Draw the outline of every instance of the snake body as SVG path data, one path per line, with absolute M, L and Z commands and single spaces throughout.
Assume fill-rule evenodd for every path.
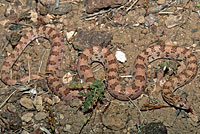
M 91 69 L 91 64 L 95 61 L 101 62 L 105 67 L 107 86 L 108 91 L 111 95 L 117 99 L 122 100 L 136 99 L 143 93 L 146 86 L 147 78 L 147 65 L 154 61 L 158 59 L 164 58 L 178 60 L 183 60 L 187 68 L 178 75 L 173 76 L 163 85 L 162 94 L 165 101 L 169 104 L 182 109 L 190 109 L 190 103 L 184 98 L 173 94 L 173 90 L 190 82 L 195 76 L 197 72 L 197 60 L 194 54 L 189 50 L 184 47 L 180 46 L 159 45 L 155 45 L 147 48 L 142 51 L 136 58 L 133 67 L 133 80 L 132 85 L 122 88 L 119 82 L 118 66 L 117 61 L 113 53 L 107 48 L 103 48 L 96 46 L 86 49 L 83 52 L 79 57 L 77 70 L 78 70 L 80 76 L 84 78 L 85 85 L 92 84 L 92 81 L 95 80 L 94 75 Z M 29 43 L 37 38 L 42 37 L 49 39 L 52 45 L 47 65 L 48 78 L 47 79 L 48 85 L 51 90 L 62 99 L 68 101 L 72 100 L 74 97 L 78 97 L 79 90 L 71 90 L 63 84 L 61 80 L 58 76 L 60 69 L 61 63 L 65 48 L 63 41 L 59 32 L 54 29 L 49 27 L 41 26 L 42 27 L 36 28 L 22 36 L 22 37 L 13 51 L 8 57 L 6 57 L 3 63 L 1 71 L 1 80 L 7 85 L 12 85 L 16 84 L 19 80 L 14 80 L 9 77 L 10 73 L 10 70 L 18 58 Z

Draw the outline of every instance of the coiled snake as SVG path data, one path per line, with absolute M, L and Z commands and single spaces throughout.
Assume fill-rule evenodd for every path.
M 134 82 L 129 86 L 123 89 L 119 82 L 118 78 L 118 66 L 116 58 L 110 50 L 106 48 L 102 48 L 98 46 L 94 46 L 83 51 L 79 58 L 78 63 L 78 71 L 81 77 L 83 77 L 86 85 L 91 84 L 93 80 L 95 80 L 94 76 L 90 68 L 90 64 L 94 61 L 99 61 L 104 65 L 106 74 L 107 88 L 109 93 L 114 97 L 120 100 L 124 100 L 135 99 L 143 93 L 146 86 L 147 76 L 147 65 L 157 59 L 163 58 L 183 60 L 187 68 L 178 75 L 173 76 L 163 85 L 162 94 L 163 97 L 166 102 L 178 108 L 185 109 L 189 109 L 190 105 L 185 98 L 179 97 L 181 96 L 174 95 L 173 90 L 190 82 L 195 76 L 197 72 L 197 60 L 194 54 L 189 50 L 184 47 L 178 46 L 159 45 L 155 45 L 149 47 L 145 49 L 139 54 L 135 60 L 133 67 L 133 78 Z M 62 99 L 68 101 L 72 100 L 75 97 L 80 96 L 77 94 L 81 91 L 71 90 L 63 84 L 58 75 L 60 68 L 61 61 L 65 50 L 65 46 L 60 36 L 59 32 L 54 29 L 49 27 L 41 26 L 41 27 L 34 29 L 22 36 L 22 37 L 13 51 L 8 57 L 6 57 L 3 63 L 1 71 L 1 79 L 5 84 L 10 85 L 14 85 L 19 80 L 14 80 L 9 77 L 10 70 L 18 58 L 29 43 L 39 37 L 44 37 L 50 40 L 52 46 L 51 49 L 47 67 L 48 76 L 47 80 L 49 88 L 57 95 Z

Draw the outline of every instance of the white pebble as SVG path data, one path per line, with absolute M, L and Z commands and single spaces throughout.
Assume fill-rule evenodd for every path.
M 67 39 L 69 40 L 74 36 L 75 32 L 76 31 L 71 31 L 66 33 L 67 35 Z
M 118 50 L 117 52 L 116 50 L 115 58 L 116 56 L 117 60 L 123 63 L 126 61 L 126 57 L 124 52 L 123 54 L 123 52 Z

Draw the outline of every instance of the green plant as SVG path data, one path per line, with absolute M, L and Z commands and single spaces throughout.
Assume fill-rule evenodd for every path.
M 83 85 L 77 83 L 73 83 L 71 86 L 71 88 L 76 89 L 82 89 L 83 87 Z
M 200 3 L 197 3 L 197 7 L 200 8 Z
M 169 61 L 165 61 L 161 63 L 161 67 L 165 74 L 166 72 L 167 71 L 170 76 L 174 74 L 177 69 L 177 66 L 175 62 Z
M 92 82 L 93 83 L 92 85 L 88 85 L 88 90 L 84 91 L 85 92 L 81 92 L 78 94 L 82 96 L 86 98 L 85 99 L 83 105 L 82 110 L 84 113 L 89 111 L 89 110 L 93 109 L 94 106 L 96 106 L 98 102 L 102 100 L 104 96 L 104 92 L 103 83 L 101 81 L 97 80 Z

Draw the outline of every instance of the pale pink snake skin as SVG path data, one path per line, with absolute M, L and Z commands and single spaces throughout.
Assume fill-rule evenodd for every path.
M 135 60 L 133 67 L 133 79 L 134 81 L 131 86 L 128 86 L 123 90 L 118 79 L 118 64 L 116 59 L 112 52 L 109 49 L 96 46 L 87 49 L 83 51 L 79 58 L 78 67 L 79 76 L 83 77 L 86 85 L 91 84 L 95 79 L 90 66 L 93 61 L 97 61 L 102 63 L 105 67 L 107 86 L 108 91 L 111 95 L 117 99 L 122 100 L 136 99 L 143 93 L 146 86 L 147 78 L 147 65 L 157 59 L 163 58 L 179 60 L 184 60 L 186 67 L 186 69 L 178 75 L 171 77 L 164 85 L 162 91 L 162 95 L 165 101 L 169 104 L 175 107 L 183 109 L 190 109 L 190 103 L 184 98 L 174 95 L 173 90 L 190 82 L 195 76 L 197 72 L 197 60 L 194 54 L 189 50 L 184 47 L 178 46 L 159 45 L 155 45 L 147 48 L 140 53 Z M 62 38 L 58 31 L 52 28 L 41 26 L 23 35 L 12 53 L 7 57 L 6 57 L 1 70 L 1 80 L 7 85 L 15 85 L 18 80 L 14 80 L 10 78 L 10 70 L 16 61 L 29 43 L 37 38 L 42 37 L 48 38 L 52 46 L 50 54 L 48 61 L 47 66 L 48 77 L 47 79 L 49 88 L 57 95 L 62 99 L 70 102 L 74 97 L 78 97 L 79 90 L 71 90 L 67 87 L 65 87 L 61 80 L 58 76 L 60 69 L 62 58 L 65 50 L 65 46 L 62 40 Z

